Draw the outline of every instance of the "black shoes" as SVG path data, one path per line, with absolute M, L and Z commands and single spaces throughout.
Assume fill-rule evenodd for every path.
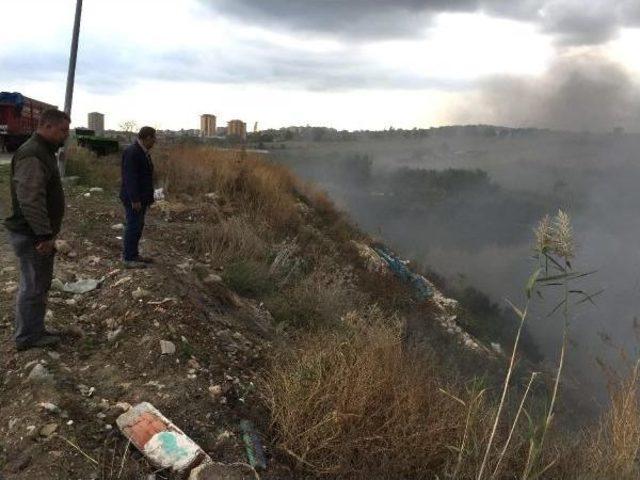
M 22 351 L 27 350 L 33 348 L 49 348 L 57 346 L 60 342 L 60 338 L 59 336 L 46 333 L 36 340 L 28 342 L 21 343 L 17 343 L 16 347 L 18 351 Z
M 138 256 L 133 260 L 125 260 L 123 263 L 125 269 L 142 269 L 147 268 L 147 266 L 154 263 L 154 260 L 150 258 L 142 256 Z

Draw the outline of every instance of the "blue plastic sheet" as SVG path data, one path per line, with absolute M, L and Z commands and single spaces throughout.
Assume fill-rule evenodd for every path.
M 8 104 L 16 106 L 16 108 L 21 109 L 24 105 L 25 101 L 25 97 L 21 94 L 17 92 L 0 92 L 0 104 Z
M 416 297 L 420 300 L 425 300 L 433 296 L 434 292 L 431 286 L 424 277 L 411 271 L 407 266 L 405 262 L 385 247 L 376 247 L 375 250 L 378 255 L 383 259 L 393 273 L 402 281 L 409 284 L 413 287 Z

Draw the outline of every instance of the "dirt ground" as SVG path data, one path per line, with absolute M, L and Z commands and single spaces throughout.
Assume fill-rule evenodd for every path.
M 87 278 L 103 280 L 100 289 L 80 295 L 51 290 L 47 326 L 63 333 L 63 343 L 55 352 L 38 349 L 17 353 L 13 343 L 13 306 L 18 277 L 14 258 L 3 228 L 0 232 L 0 468 L 6 479 L 87 479 L 144 478 L 155 470 L 119 434 L 115 421 L 127 404 L 149 401 L 203 448 L 215 461 L 239 465 L 247 461 L 238 428 L 241 419 L 251 419 L 259 430 L 266 429 L 265 418 L 256 395 L 256 372 L 262 364 L 264 351 L 269 349 L 273 326 L 269 314 L 253 302 L 235 295 L 220 284 L 215 270 L 207 258 L 194 258 L 188 254 L 188 233 L 198 215 L 198 206 L 164 202 L 150 212 L 142 246 L 145 254 L 156 258 L 156 264 L 148 270 L 123 270 L 120 263 L 122 211 L 114 193 L 76 186 L 67 188 L 67 214 L 61 238 L 66 242 L 56 260 L 55 277 L 63 283 Z M 287 469 L 273 460 L 263 478 L 291 478 Z M 0 167 L 0 199 L 6 208 L 8 167 Z M 170 341 L 176 346 L 175 354 L 161 355 L 160 340 Z M 255 478 L 254 473 L 241 466 L 233 467 L 239 478 Z M 43 378 L 29 379 L 34 369 L 43 370 L 48 374 Z M 156 472 L 156 478 L 173 478 L 168 472 Z

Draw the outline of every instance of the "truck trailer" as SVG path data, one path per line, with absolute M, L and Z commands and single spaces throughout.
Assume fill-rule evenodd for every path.
M 49 109 L 56 109 L 56 106 L 27 97 L 17 92 L 0 92 L 0 150 L 3 148 L 10 152 L 15 151 L 20 145 L 26 141 L 29 137 L 37 128 L 42 112 Z

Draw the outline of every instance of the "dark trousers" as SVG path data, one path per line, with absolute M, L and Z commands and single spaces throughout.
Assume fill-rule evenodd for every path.
M 16 304 L 14 341 L 19 345 L 26 344 L 38 340 L 45 332 L 44 320 L 46 311 L 48 293 L 52 282 L 54 262 L 54 254 L 48 255 L 40 255 L 35 248 L 35 238 L 31 236 L 9 232 L 9 240 L 19 261 L 20 273 L 20 281 Z
M 141 209 L 136 212 L 132 207 L 131 202 L 123 202 L 125 210 L 126 219 L 126 223 L 123 242 L 123 257 L 125 261 L 135 261 L 139 256 L 139 242 L 142 236 L 145 222 L 145 217 L 147 206 L 143 205 Z

